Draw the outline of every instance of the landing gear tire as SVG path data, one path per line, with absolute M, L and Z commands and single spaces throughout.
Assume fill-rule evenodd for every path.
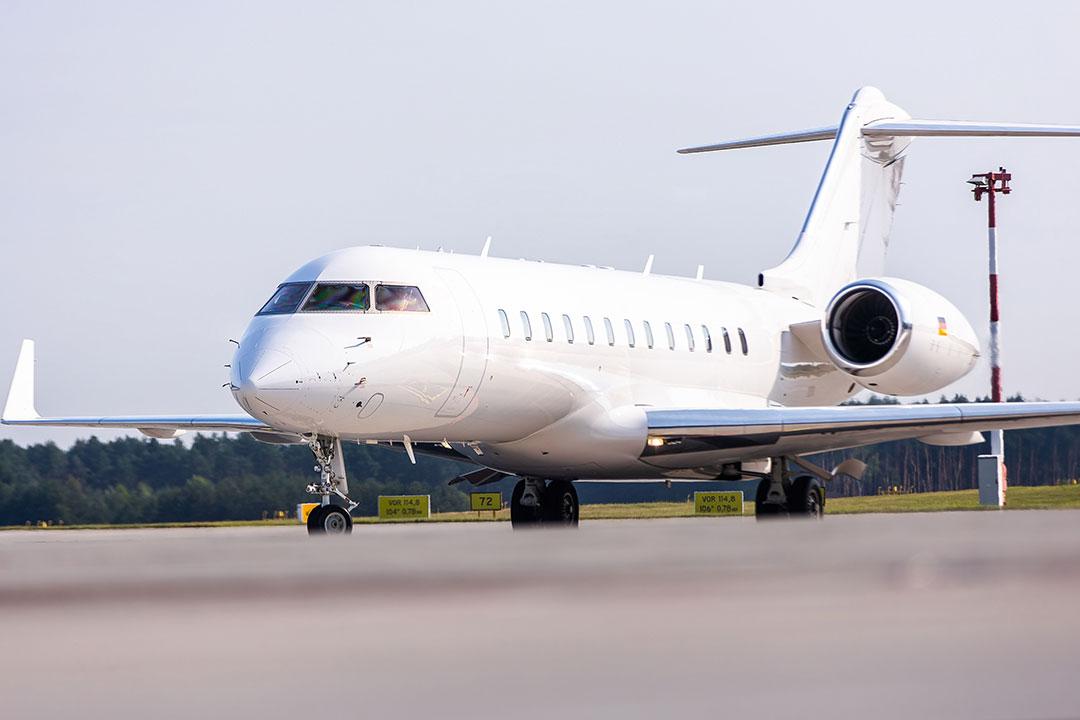
M 307 524 L 309 535 L 343 535 L 352 533 L 353 520 L 344 507 L 336 505 L 323 505 L 313 509 L 309 514 Z
M 543 519 L 542 510 L 544 497 L 542 481 L 535 481 L 539 487 L 533 487 L 540 492 L 535 504 L 523 505 L 522 501 L 526 494 L 528 480 L 522 479 L 517 482 L 512 492 L 510 506 L 511 524 L 514 529 L 538 526 Z
M 314 508 L 309 512 L 307 520 L 307 526 L 309 535 L 322 534 L 321 524 L 321 518 L 327 506 L 320 505 Z
M 553 480 L 544 492 L 542 507 L 543 522 L 554 526 L 577 527 L 579 520 L 579 504 L 577 492 L 572 482 L 565 480 Z
M 784 517 L 788 514 L 787 511 L 786 502 L 777 502 L 775 497 L 770 503 L 769 496 L 769 491 L 771 483 L 770 478 L 763 478 L 758 484 L 755 499 L 755 517 L 760 520 L 770 518 Z
M 823 517 L 825 504 L 825 486 L 818 478 L 808 475 L 795 477 L 787 493 L 787 502 L 788 510 L 792 516 L 819 518 Z

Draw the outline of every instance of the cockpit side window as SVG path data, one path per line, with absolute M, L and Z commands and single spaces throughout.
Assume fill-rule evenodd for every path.
M 302 308 L 302 312 L 351 311 L 367 311 L 370 307 L 370 290 L 368 285 L 364 283 L 319 283 Z
M 414 286 L 388 285 L 379 284 L 375 290 L 375 304 L 377 310 L 386 311 L 429 312 L 429 307 L 419 289 Z
M 300 283 L 291 283 L 281 284 L 266 304 L 259 310 L 258 315 L 288 314 L 294 313 L 312 285 L 309 281 Z

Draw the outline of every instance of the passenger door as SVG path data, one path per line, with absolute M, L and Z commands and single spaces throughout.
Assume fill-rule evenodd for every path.
M 435 271 L 448 287 L 455 301 L 461 330 L 461 361 L 456 381 L 445 402 L 436 413 L 436 417 L 457 417 L 463 412 L 476 395 L 482 382 L 486 369 L 489 339 L 483 309 L 475 292 L 461 273 L 447 268 L 436 268 Z

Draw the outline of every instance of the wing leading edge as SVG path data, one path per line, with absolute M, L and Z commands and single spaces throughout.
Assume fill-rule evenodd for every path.
M 1022 402 L 887 406 L 787 407 L 744 409 L 664 409 L 646 410 L 649 440 L 642 456 L 648 463 L 667 467 L 698 467 L 707 462 L 806 454 L 899 440 L 967 434 L 996 429 L 1015 429 L 1080 424 L 1080 402 Z
M 180 431 L 274 432 L 271 427 L 247 415 L 204 414 L 200 415 L 139 415 L 104 417 L 90 416 L 71 416 L 41 417 L 36 410 L 34 402 L 34 365 L 35 361 L 34 342 L 30 340 L 23 340 L 11 386 L 0 422 L 5 425 L 60 427 L 83 427 L 125 429 L 136 429 L 155 437 L 172 437 Z

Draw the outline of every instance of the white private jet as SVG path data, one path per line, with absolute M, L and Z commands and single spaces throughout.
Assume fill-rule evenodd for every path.
M 342 454 L 344 442 L 401 446 L 414 462 L 418 451 L 474 462 L 479 468 L 457 479 L 479 485 L 518 475 L 511 501 L 512 525 L 577 524 L 579 503 L 573 481 L 614 479 L 699 480 L 757 478 L 756 514 L 822 514 L 825 498 L 823 482 L 838 472 L 859 473 L 858 462 L 827 472 L 801 455 L 909 438 L 946 446 L 981 442 L 980 431 L 1080 423 L 1080 402 L 889 406 L 835 406 L 864 387 L 890 396 L 934 393 L 971 371 L 980 353 L 970 322 L 942 295 L 905 279 L 859 276 L 866 257 L 884 255 L 909 139 L 920 136 L 1080 136 L 1080 126 L 916 120 L 869 86 L 856 92 L 837 126 L 686 149 L 687 153 L 832 139 L 832 150 L 795 246 L 783 262 L 759 275 L 756 287 L 682 277 L 636 272 L 489 257 L 487 244 L 479 257 L 374 246 L 345 249 L 311 261 L 287 278 L 250 322 L 231 363 L 231 392 L 246 414 L 103 417 L 40 417 L 33 402 L 34 343 L 24 340 L 2 419 L 7 425 L 135 428 L 152 437 L 173 438 L 187 431 L 240 431 L 267 442 L 309 444 L 321 469 L 321 480 L 307 489 L 323 499 L 308 521 L 311 533 L 348 533 L 353 523 Z

